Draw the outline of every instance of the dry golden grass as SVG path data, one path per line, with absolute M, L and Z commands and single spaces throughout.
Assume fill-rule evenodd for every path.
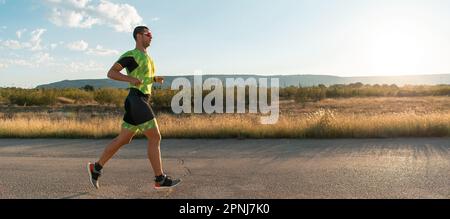
M 296 103 L 292 101 L 280 105 L 281 112 L 285 114 L 291 114 L 310 113 L 322 109 L 327 109 L 332 110 L 338 113 L 359 113 L 375 115 L 377 114 L 392 113 L 401 113 L 407 111 L 413 111 L 422 113 L 426 113 L 436 111 L 450 112 L 450 96 L 427 96 L 425 97 L 360 97 L 344 98 L 326 99 L 316 102 L 307 102 L 304 107 L 301 103 Z
M 29 138 L 102 138 L 115 136 L 120 130 L 119 124 L 120 119 L 116 118 L 116 119 L 111 118 L 82 120 L 72 118 L 54 119 L 44 118 L 41 116 L 34 118 L 22 118 L 0 119 L 0 137 Z
M 412 111 L 397 113 L 386 113 L 375 115 L 348 113 L 341 113 L 330 110 L 321 109 L 314 112 L 295 115 L 281 115 L 278 123 L 271 125 L 260 125 L 260 115 L 250 114 L 188 115 L 178 115 L 162 114 L 157 117 L 163 138 L 372 138 L 395 137 L 437 137 L 450 136 L 450 112 L 419 113 Z M 15 116 L 11 118 L 0 117 L 0 137 L 37 138 L 55 137 L 60 138 L 99 138 L 116 136 L 120 130 L 121 117 L 94 118 L 90 119 L 68 118 L 46 118 L 45 113 L 37 116 Z
M 344 114 L 339 114 L 329 110 L 320 110 L 312 113 L 296 116 L 281 116 L 277 124 L 271 125 L 261 125 L 259 122 L 259 117 L 255 115 L 234 115 L 194 116 L 186 118 L 176 118 L 172 116 L 165 115 L 160 117 L 158 121 L 160 121 L 162 133 L 165 137 L 179 138 L 186 137 L 232 137 L 255 138 L 348 138 L 393 137 L 418 137 L 433 136 L 437 137 L 450 136 L 450 113 L 444 114 L 440 113 L 420 114 L 413 112 L 396 113 L 380 115 Z

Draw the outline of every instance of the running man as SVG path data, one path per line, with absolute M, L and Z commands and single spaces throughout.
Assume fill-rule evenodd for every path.
M 99 188 L 99 178 L 102 173 L 102 169 L 110 158 L 124 145 L 130 143 L 134 135 L 140 131 L 148 138 L 148 150 L 147 154 L 155 176 L 155 189 L 170 188 L 177 185 L 182 181 L 179 179 L 174 179 L 163 173 L 160 150 L 160 145 L 161 137 L 158 125 L 152 109 L 148 101 L 151 93 L 152 83 L 154 82 L 163 84 L 164 77 L 155 76 L 155 68 L 152 58 L 148 55 L 146 50 L 150 45 L 152 39 L 152 35 L 148 28 L 144 26 L 139 26 L 134 29 L 133 34 L 136 44 L 135 49 L 124 53 L 108 72 L 108 77 L 114 80 L 129 82 L 129 93 L 124 103 L 125 113 L 120 133 L 105 149 L 99 160 L 94 163 L 88 163 L 87 168 L 91 184 L 97 189 Z M 125 67 L 127 75 L 120 73 Z

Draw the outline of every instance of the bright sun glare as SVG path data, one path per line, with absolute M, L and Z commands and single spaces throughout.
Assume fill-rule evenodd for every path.
M 432 34 L 432 29 L 427 26 L 423 21 L 409 17 L 393 16 L 380 16 L 381 19 L 373 23 L 370 33 L 367 50 L 367 56 L 371 73 L 379 75 L 404 74 L 411 74 L 426 73 L 427 69 L 433 62 L 433 58 L 438 55 L 433 50 L 435 40 Z

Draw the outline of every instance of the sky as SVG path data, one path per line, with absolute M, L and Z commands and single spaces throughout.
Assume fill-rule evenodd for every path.
M 163 0 L 41 0 L 0 0 L 0 87 L 21 87 L 30 88 L 42 84 L 65 80 L 106 78 L 107 72 L 120 55 L 136 46 L 131 32 L 136 25 L 148 25 L 153 35 L 152 46 L 147 50 L 156 63 L 157 75 L 188 75 L 200 72 L 204 74 L 250 74 L 269 75 L 308 74 L 346 76 L 376 76 L 450 73 L 450 1 L 446 0 Z

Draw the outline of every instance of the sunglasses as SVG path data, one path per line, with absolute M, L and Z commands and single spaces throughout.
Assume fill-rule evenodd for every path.
M 144 35 L 150 38 L 152 38 L 152 37 L 151 33 L 141 33 Z

